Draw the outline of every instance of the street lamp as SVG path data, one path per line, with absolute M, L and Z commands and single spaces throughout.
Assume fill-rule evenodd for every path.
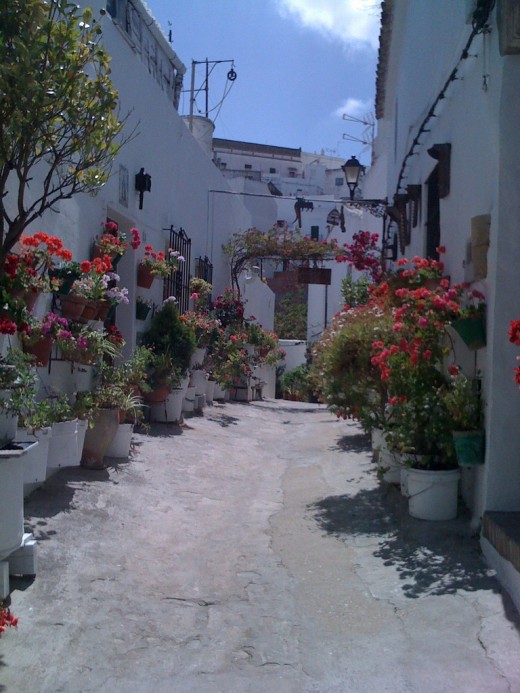
M 351 158 L 345 162 L 345 164 L 341 167 L 345 176 L 346 182 L 350 192 L 350 201 L 354 200 L 354 195 L 359 182 L 359 178 L 362 171 L 364 172 L 365 168 L 357 159 L 355 156 L 351 156 Z

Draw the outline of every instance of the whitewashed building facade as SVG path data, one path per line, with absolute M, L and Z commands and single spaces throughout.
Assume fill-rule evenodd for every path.
M 508 341 L 509 321 L 520 318 L 520 197 L 517 190 L 520 177 L 520 89 L 520 4 L 512 0 L 436 0 L 384 0 L 376 98 L 377 134 L 374 163 L 365 183 L 366 196 L 386 197 L 407 214 L 397 241 L 400 256 L 435 255 L 435 246 L 445 246 L 445 272 L 454 283 L 467 282 L 485 294 L 487 306 L 487 347 L 470 353 L 462 343 L 455 342 L 455 358 L 469 374 L 482 374 L 485 403 L 486 459 L 484 466 L 464 473 L 463 489 L 472 513 L 474 527 L 482 527 L 482 548 L 520 608 L 520 427 L 518 423 L 520 392 L 512 377 L 519 349 Z M 390 230 L 390 243 L 398 229 L 395 223 Z M 477 237 L 484 243 L 484 255 L 476 243 Z

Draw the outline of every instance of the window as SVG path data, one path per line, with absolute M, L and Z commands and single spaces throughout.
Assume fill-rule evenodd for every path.
M 311 226 L 311 239 L 315 240 L 319 240 L 319 226 Z
M 269 171 L 270 174 L 275 174 L 276 172 L 276 168 L 270 168 Z
M 337 177 L 335 180 L 335 185 L 339 187 L 340 187 L 343 185 L 344 181 L 345 180 L 341 177 Z
M 247 170 L 251 170 L 252 169 L 252 165 L 250 164 L 245 164 L 244 168 Z
M 426 182 L 428 199 L 427 199 L 426 242 L 426 257 L 438 260 L 439 258 L 436 248 L 440 245 L 440 208 L 439 185 L 439 168 L 438 164 L 433 170 Z

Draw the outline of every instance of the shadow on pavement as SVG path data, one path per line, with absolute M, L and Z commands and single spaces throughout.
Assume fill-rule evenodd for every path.
M 204 417 L 208 420 L 218 423 L 221 427 L 228 427 L 231 425 L 237 425 L 240 420 L 239 418 L 230 416 L 225 414 L 219 414 L 211 417 L 211 415 Z
M 401 587 L 403 594 L 410 599 L 430 595 L 452 594 L 461 589 L 470 592 L 480 590 L 501 591 L 498 583 L 482 558 L 478 538 L 471 534 L 468 515 L 463 512 L 457 520 L 442 522 L 428 522 L 410 517 L 408 513 L 408 502 L 395 487 L 383 486 L 374 489 L 364 490 L 354 495 L 329 496 L 309 506 L 319 527 L 328 533 L 346 541 L 355 538 L 381 537 L 372 555 L 382 560 L 384 566 L 393 567 L 402 582 Z
M 369 452 L 371 449 L 371 439 L 368 434 L 360 433 L 355 433 L 350 435 L 345 435 L 338 439 L 337 444 L 328 448 L 331 450 L 338 450 L 346 452 Z

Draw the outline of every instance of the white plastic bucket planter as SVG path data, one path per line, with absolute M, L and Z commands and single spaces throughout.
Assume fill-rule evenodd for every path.
M 409 514 L 415 518 L 435 521 L 450 520 L 456 518 L 458 501 L 458 485 L 460 474 L 459 469 L 442 471 L 422 470 L 410 468 L 407 472 L 407 487 L 409 502 Z
M 24 524 L 23 479 L 23 465 L 21 457 L 30 452 L 32 448 L 38 445 L 35 442 L 17 450 L 0 450 L 0 561 L 21 546 L 23 536 Z
M 52 428 L 49 426 L 36 431 L 32 434 L 23 429 L 18 429 L 16 437 L 16 441 L 29 441 L 38 442 L 38 445 L 31 447 L 23 457 L 21 461 L 23 466 L 23 490 L 25 497 L 43 483 L 46 479 L 46 475 L 50 440 L 52 436 Z
M 127 458 L 129 454 L 134 425 L 131 423 L 119 424 L 116 434 L 105 454 L 106 457 L 121 458 Z
M 182 416 L 184 396 L 187 391 L 185 388 L 174 388 L 170 393 L 168 397 L 164 402 L 153 405 L 150 408 L 150 417 L 153 422 L 179 422 Z
M 209 378 L 206 382 L 206 393 L 205 391 L 206 399 L 206 404 L 210 405 L 213 404 L 214 394 L 216 383 L 214 380 L 209 380 Z
M 198 369 L 193 371 L 192 372 L 190 378 L 190 386 L 195 388 L 195 395 L 199 396 L 206 393 L 206 386 L 208 375 L 205 371 Z
M 77 440 L 78 432 L 78 419 L 55 423 L 52 426 L 52 434 L 49 447 L 48 463 L 47 468 L 47 479 L 61 467 L 76 466 L 78 463 L 77 456 L 78 444 Z
M 225 390 L 221 387 L 219 383 L 215 383 L 215 385 L 213 395 L 213 399 L 216 400 L 224 400 L 226 395 L 226 390 Z
M 85 438 L 86 432 L 88 428 L 89 424 L 88 420 L 82 419 L 78 419 L 77 424 L 77 451 L 75 464 L 73 466 L 79 465 L 81 460 Z
M 193 412 L 194 410 L 196 397 L 195 392 L 195 387 L 189 386 L 186 391 L 186 393 L 183 400 L 182 409 L 183 412 Z
M 402 465 L 399 455 L 391 451 L 388 447 L 383 437 L 379 450 L 378 465 L 383 472 L 382 478 L 386 483 L 399 485 L 401 482 L 401 471 Z

